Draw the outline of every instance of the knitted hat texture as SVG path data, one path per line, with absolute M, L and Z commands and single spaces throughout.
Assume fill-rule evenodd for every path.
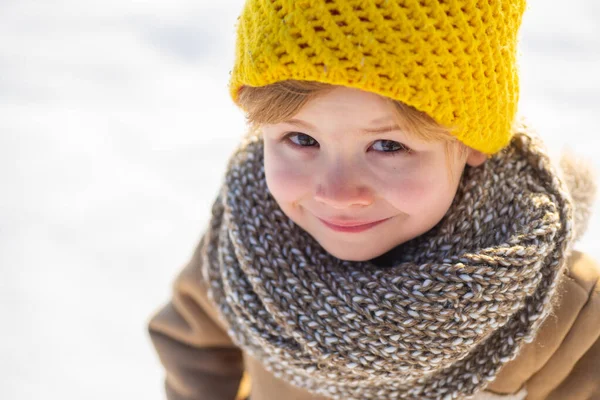
M 314 81 L 356 88 L 376 93 L 405 103 L 431 116 L 439 123 L 451 129 L 452 134 L 467 145 L 488 154 L 497 152 L 509 143 L 519 95 L 519 85 L 516 62 L 517 34 L 525 7 L 525 0 L 260 0 L 247 0 L 238 20 L 236 54 L 229 85 L 230 94 L 237 104 L 239 90 L 244 86 L 262 86 L 289 79 Z

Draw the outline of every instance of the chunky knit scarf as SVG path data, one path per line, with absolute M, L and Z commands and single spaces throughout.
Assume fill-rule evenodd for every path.
M 455 199 L 444 218 L 428 232 L 396 248 L 390 265 L 339 260 L 328 253 L 307 233 L 284 215 L 266 187 L 263 165 L 263 143 L 258 137 L 245 142 L 231 158 L 222 190 L 214 204 L 210 225 L 202 243 L 204 279 L 210 282 L 209 296 L 218 308 L 235 343 L 257 359 L 276 376 L 300 388 L 333 399 L 468 399 L 495 378 L 501 367 L 516 356 L 524 343 L 532 341 L 542 321 L 551 311 L 556 286 L 575 236 L 582 233 L 586 223 L 574 226 L 574 204 L 583 222 L 587 218 L 595 185 L 572 159 L 559 167 L 552 162 L 539 137 L 520 126 L 508 147 L 476 168 L 466 167 Z M 576 190 L 579 201 L 574 201 L 568 187 Z

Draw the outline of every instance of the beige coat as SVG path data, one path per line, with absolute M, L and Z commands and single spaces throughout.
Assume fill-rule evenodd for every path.
M 200 255 L 198 249 L 175 281 L 172 300 L 153 316 L 149 323 L 150 336 L 166 372 L 166 392 L 169 400 L 223 400 L 244 399 L 249 395 L 252 400 L 324 400 L 324 398 L 294 387 L 275 377 L 263 368 L 260 363 L 236 347 L 229 338 L 217 310 L 208 299 L 206 282 L 199 281 Z M 575 251 L 568 261 L 568 268 L 559 285 L 560 300 L 553 314 L 544 322 L 534 342 L 527 344 L 517 358 L 505 365 L 498 376 L 475 400 L 501 399 L 506 400 L 600 400 L 600 284 L 600 267 L 592 258 Z

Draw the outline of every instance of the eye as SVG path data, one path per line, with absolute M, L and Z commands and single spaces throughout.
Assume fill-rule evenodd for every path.
M 411 151 L 410 149 L 401 143 L 395 141 L 389 140 L 379 140 L 374 142 L 373 146 L 372 146 L 375 151 L 386 153 L 390 153 L 394 154 L 399 152 L 403 152 L 410 153 Z
M 285 136 L 285 139 L 292 143 L 294 145 L 300 147 L 311 147 L 318 146 L 318 142 L 310 136 L 302 133 L 296 132 L 291 132 Z

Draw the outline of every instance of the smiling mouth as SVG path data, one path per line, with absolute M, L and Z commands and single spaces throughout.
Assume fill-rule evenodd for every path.
M 390 218 L 385 219 L 367 223 L 347 222 L 338 222 L 334 223 L 320 218 L 318 218 L 324 225 L 331 229 L 335 231 L 342 232 L 361 232 L 372 228 L 377 225 L 381 224 Z

